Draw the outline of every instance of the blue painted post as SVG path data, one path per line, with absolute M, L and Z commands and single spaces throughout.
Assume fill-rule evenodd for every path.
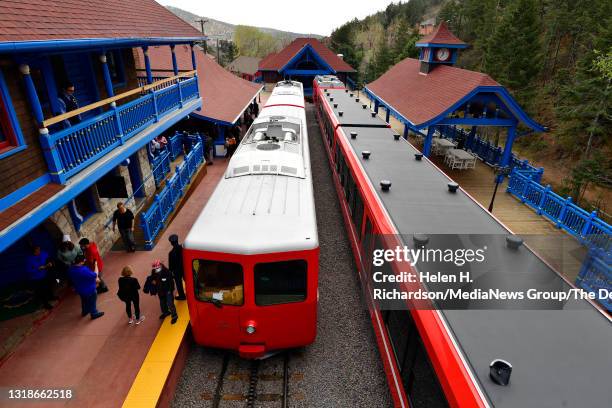
M 471 130 L 469 134 L 467 143 L 466 145 L 470 150 L 474 150 L 473 146 L 476 134 L 476 126 L 472 126 Z
M 175 45 L 170 45 L 171 54 L 172 60 L 173 71 L 175 76 L 178 75 L 178 66 L 175 51 Z
M 379 106 L 379 102 L 376 98 L 374 101 L 374 111 L 377 115 L 378 114 Z
M 426 138 L 424 142 L 423 150 L 423 154 L 427 157 L 431 156 L 430 155 L 434 130 L 434 126 L 429 126 L 428 129 Z
M 217 138 L 214 142 L 215 146 L 221 146 L 225 145 L 225 136 L 226 126 L 224 125 L 217 125 L 218 130 L 218 134 Z M 217 157 L 221 157 L 217 155 L 216 147 L 213 152 L 214 156 Z
M 589 230 L 593 222 L 597 217 L 597 211 L 592 211 L 589 216 L 589 217 L 585 223 L 581 232 L 580 237 L 583 241 L 587 241 L 587 236 L 589 232 Z
M 390 123 L 390 107 L 386 107 L 386 117 L 385 119 L 386 123 Z
M 562 226 L 564 216 L 568 206 L 572 203 L 572 198 L 568 196 L 564 202 L 559 214 L 559 216 L 555 224 L 557 228 L 561 228 Z
M 541 166 L 538 170 L 536 177 L 536 182 L 541 183 L 542 175 L 543 177 L 544 168 L 542 167 Z
M 405 124 L 403 134 L 403 138 L 406 140 L 408 140 L 409 130 L 408 126 L 409 125 Z
M 107 57 L 105 53 L 100 54 L 100 61 L 102 65 L 103 76 L 104 78 L 105 87 L 108 97 L 113 97 L 114 95 L 114 91 L 112 82 L 107 62 Z
M 191 55 L 193 71 L 197 69 L 196 58 L 195 49 L 193 44 L 192 43 L 190 47 L 191 49 Z
M 538 205 L 537 209 L 537 213 L 538 215 L 542 215 L 543 211 L 543 207 L 546 199 L 548 195 L 551 191 L 551 186 L 549 185 L 548 184 L 545 188 L 541 198 Z M 513 171 L 514 173 L 514 168 Z
M 20 65 L 20 70 L 23 76 L 24 82 L 26 89 L 27 95 L 35 117 L 35 118 L 40 126 L 44 120 L 44 116 L 40 102 L 34 83 L 30 74 L 30 69 L 28 65 L 24 64 Z
M 148 49 L 147 45 L 142 47 L 144 57 L 146 74 L 147 78 L 147 84 L 151 84 L 153 81 L 150 60 L 148 54 Z
M 516 126 L 512 126 L 508 128 L 508 133 L 507 138 L 502 156 L 500 162 L 500 167 L 507 167 L 510 162 L 513 144 L 516 137 Z

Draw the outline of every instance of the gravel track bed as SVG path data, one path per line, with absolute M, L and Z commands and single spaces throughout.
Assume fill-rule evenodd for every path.
M 305 348 L 291 351 L 289 362 L 289 407 L 391 407 L 392 403 L 370 320 L 362 298 L 355 266 L 333 183 L 329 166 L 312 104 L 307 104 L 307 115 L 320 249 L 318 334 L 315 343 Z M 217 377 L 221 370 L 224 352 L 193 345 L 177 387 L 172 407 L 211 407 L 217 383 Z M 281 402 L 278 396 L 282 394 L 283 358 L 279 355 L 260 362 L 257 392 L 267 400 L 255 402 L 257 407 L 281 407 Z M 250 363 L 232 355 L 224 380 L 222 393 L 229 396 L 247 394 Z M 222 400 L 219 407 L 245 407 L 245 400 Z

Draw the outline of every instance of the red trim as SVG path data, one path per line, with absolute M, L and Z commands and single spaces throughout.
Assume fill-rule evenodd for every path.
M 297 105 L 293 104 L 273 104 L 271 105 L 265 105 L 263 109 L 271 107 L 287 106 L 288 107 L 295 107 L 304 109 L 304 106 Z
M 14 130 L 11 125 L 11 122 L 7 111 L 6 104 L 3 97 L 0 92 L 0 130 L 7 140 L 0 141 L 0 151 L 17 146 L 17 139 L 15 135 Z
M 435 371 L 449 403 L 454 407 L 483 407 L 487 404 L 482 399 L 470 373 L 464 363 L 450 336 L 438 311 L 434 310 L 412 310 L 411 312 Z M 398 236 L 398 232 L 375 192 L 353 151 L 342 128 L 338 127 L 338 122 L 326 99 L 319 96 L 316 101 L 325 100 L 324 107 L 334 129 L 334 145 L 339 142 L 342 150 L 351 172 L 364 200 L 364 215 L 369 212 L 374 229 L 381 234 Z M 389 365 L 388 358 L 382 358 L 391 392 L 396 406 L 408 405 L 402 383 L 395 385 L 395 379 L 401 378 L 393 354 Z M 380 312 L 373 310 L 371 315 L 381 354 L 387 357 L 391 351 L 381 346 L 385 339 L 389 343 L 386 331 L 377 326 Z M 339 196 L 346 224 L 352 226 L 342 191 L 338 191 L 338 185 L 335 185 Z M 335 169 L 332 164 L 333 157 L 325 140 L 335 184 L 339 183 Z M 395 264 L 395 270 L 405 270 L 410 266 Z M 353 251 L 359 246 L 352 242 Z M 354 234 L 349 233 L 350 239 L 355 240 Z M 405 290 L 411 290 L 407 285 L 403 285 Z M 360 274 L 363 284 L 367 282 Z

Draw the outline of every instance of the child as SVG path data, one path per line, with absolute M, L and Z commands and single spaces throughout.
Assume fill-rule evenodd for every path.
M 134 323 L 134 320 L 132 316 L 131 304 L 134 304 L 135 317 L 136 325 L 139 325 L 145 319 L 145 315 L 140 316 L 139 299 L 139 293 L 140 285 L 137 279 L 133 275 L 133 271 L 130 265 L 124 267 L 121 273 L 122 276 L 118 279 L 119 289 L 117 293 L 118 297 L 126 304 L 126 312 L 129 319 L 128 324 Z

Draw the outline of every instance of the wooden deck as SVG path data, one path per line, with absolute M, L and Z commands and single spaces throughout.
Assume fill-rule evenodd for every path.
M 564 231 L 555 227 L 552 223 L 521 202 L 506 191 L 507 180 L 499 186 L 496 196 L 492 213 L 514 233 L 522 236 L 526 244 L 536 252 L 555 269 L 562 274 L 574 284 L 583 260 L 586 254 L 586 249 L 575 238 Z M 442 170 L 453 179 L 477 201 L 486 208 L 489 206 L 494 189 L 494 173 L 491 167 L 478 160 L 475 169 L 465 170 L 451 170 L 443 162 L 443 157 L 432 157 L 432 161 Z M 402 135 L 405 126 L 391 116 L 391 127 Z M 422 147 L 417 139 L 410 138 L 410 142 L 420 149 Z M 384 121 L 386 111 L 380 108 L 379 115 Z M 360 94 L 363 99 L 368 100 L 365 94 Z

